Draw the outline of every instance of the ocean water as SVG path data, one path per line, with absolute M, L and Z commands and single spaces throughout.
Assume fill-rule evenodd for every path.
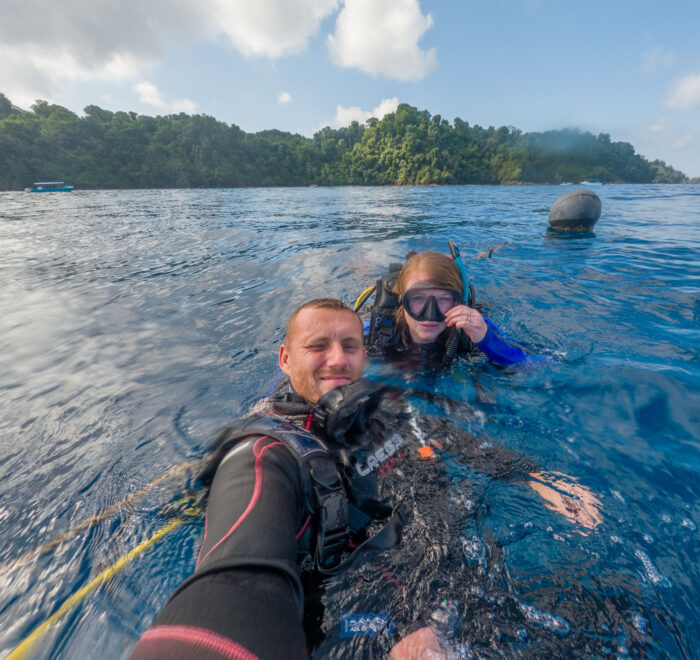
M 547 211 L 565 189 L 558 186 L 105 191 L 47 195 L 0 194 L 0 656 L 5 656 L 90 581 L 148 539 L 182 511 L 187 474 L 158 481 L 167 470 L 201 455 L 212 432 L 244 414 L 277 377 L 276 353 L 291 309 L 310 298 L 329 294 L 350 303 L 408 249 L 447 251 L 448 238 L 459 244 L 484 312 L 510 335 L 551 360 L 548 368 L 530 372 L 500 370 L 477 358 L 462 361 L 443 374 L 409 378 L 430 414 L 449 416 L 471 432 L 536 461 L 544 471 L 564 473 L 593 492 L 601 502 L 602 523 L 588 535 L 546 506 L 518 480 L 491 480 L 446 455 L 438 505 L 418 489 L 419 514 L 398 567 L 370 561 L 330 584 L 317 657 L 381 657 L 390 647 L 387 621 L 419 609 L 448 634 L 455 657 L 700 657 L 698 530 L 700 515 L 700 185 L 595 187 L 604 209 L 593 234 L 559 235 L 548 231 Z M 38 639 L 27 658 L 126 657 L 177 585 L 192 572 L 203 528 L 203 516 L 192 510 L 183 524 L 131 560 L 107 583 L 85 595 Z M 367 615 L 363 635 L 339 639 L 349 613 Z

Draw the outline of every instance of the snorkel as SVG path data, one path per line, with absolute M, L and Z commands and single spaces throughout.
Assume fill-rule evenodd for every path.
M 454 241 L 448 239 L 448 243 L 450 254 L 458 269 L 462 281 L 463 289 L 462 298 L 463 304 L 468 305 L 470 297 L 470 289 L 466 269 L 463 263 L 459 249 Z M 456 357 L 459 340 L 459 337 L 465 332 L 461 329 L 454 333 L 447 344 L 445 354 L 445 363 L 449 365 Z
M 464 304 L 468 304 L 470 291 L 468 279 L 465 266 L 464 266 L 459 249 L 454 241 L 448 239 L 448 244 L 451 256 L 459 271 L 463 286 L 463 300 Z

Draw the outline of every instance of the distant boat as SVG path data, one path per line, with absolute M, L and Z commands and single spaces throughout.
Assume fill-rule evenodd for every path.
M 570 182 L 561 182 L 559 185 L 565 186 L 566 185 L 574 185 Z
M 595 179 L 591 178 L 593 179 L 588 179 L 580 182 L 583 185 L 604 185 L 603 182 L 602 183 L 600 179 Z
M 39 193 L 42 192 L 69 192 L 73 190 L 74 186 L 67 185 L 63 182 L 35 182 L 32 188 L 25 188 L 25 192 Z

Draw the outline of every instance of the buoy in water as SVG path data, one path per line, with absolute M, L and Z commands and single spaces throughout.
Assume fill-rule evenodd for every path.
M 549 224 L 552 229 L 567 231 L 591 231 L 601 214 L 602 205 L 598 196 L 589 189 L 576 189 L 567 192 L 559 197 L 551 207 L 549 215 Z

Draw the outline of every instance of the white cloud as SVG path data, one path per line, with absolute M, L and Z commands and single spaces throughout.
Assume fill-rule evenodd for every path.
M 25 107 L 39 97 L 55 102 L 78 84 L 87 82 L 106 83 L 135 81 L 159 61 L 169 45 L 182 36 L 191 22 L 197 25 L 197 12 L 194 2 L 179 0 L 153 0 L 146 3 L 128 0 L 117 3 L 85 3 L 80 0 L 66 0 L 60 3 L 47 3 L 42 0 L 10 0 L 2 13 L 0 34 L 0 88 L 14 103 Z
M 82 0 L 64 0 L 60 3 L 48 3 L 44 0 L 2 0 L 0 27 L 0 89 L 15 104 L 25 108 L 39 98 L 63 105 L 79 85 L 94 83 L 106 85 L 98 94 L 112 91 L 115 85 L 140 86 L 136 93 L 147 103 L 161 112 L 195 111 L 195 103 L 187 99 L 167 101 L 157 89 L 144 86 L 144 80 L 153 80 L 156 65 L 171 51 L 192 44 L 225 40 L 243 54 L 275 58 L 302 51 L 319 31 L 324 20 L 338 12 L 334 35 L 329 38 L 329 49 L 338 63 L 377 75 L 383 75 L 402 80 L 422 78 L 438 64 L 435 49 L 421 50 L 419 41 L 433 23 L 432 17 L 421 13 L 419 0 L 221 0 L 129 0 L 86 3 Z M 278 102 L 285 103 L 292 99 L 280 95 Z
M 676 63 L 678 58 L 673 51 L 666 51 L 660 44 L 642 53 L 642 70 L 648 73 L 654 73 L 660 70 L 671 66 Z
M 433 24 L 432 15 L 422 15 L 418 0 L 345 0 L 344 6 L 337 18 L 335 34 L 328 36 L 328 48 L 334 61 L 340 66 L 354 68 L 374 76 L 380 75 L 404 81 L 421 79 L 437 67 L 436 49 L 421 50 L 419 43 L 423 35 Z
M 387 114 L 396 111 L 398 104 L 398 98 L 391 98 L 389 99 L 383 99 L 375 109 L 370 111 L 366 111 L 357 106 L 346 108 L 342 106 L 337 106 L 335 118 L 331 123 L 332 127 L 336 128 L 348 126 L 354 121 L 362 124 L 372 117 L 379 119 L 383 118 Z
M 337 10 L 340 0 L 245 0 L 207 0 L 203 4 L 209 4 L 212 11 L 212 29 L 227 36 L 234 47 L 246 55 L 255 55 L 276 58 L 289 54 L 301 52 L 318 30 L 322 20 Z
M 148 81 L 143 81 L 134 85 L 134 89 L 139 95 L 139 101 L 144 104 L 149 105 L 167 114 L 177 114 L 181 112 L 189 114 L 195 114 L 198 105 L 189 99 L 181 99 L 168 103 L 162 97 L 160 92 L 156 86 Z
M 700 74 L 690 74 L 676 82 L 669 96 L 666 100 L 666 106 L 673 109 L 688 109 L 696 106 L 700 106 Z
M 648 129 L 652 132 L 657 133 L 666 131 L 668 127 L 664 119 L 659 119 L 649 124 Z
M 66 94 L 74 84 L 84 82 L 125 82 L 133 84 L 150 74 L 153 67 L 170 51 L 188 44 L 219 40 L 223 36 L 235 48 L 244 54 L 274 58 L 303 50 L 320 27 L 322 20 L 338 9 L 340 0 L 165 0 L 127 0 L 86 3 L 82 0 L 64 0 L 59 3 L 48 3 L 44 0 L 2 0 L 0 27 L 0 90 L 16 104 L 26 107 L 40 97 L 54 102 Z
M 279 93 L 277 100 L 279 104 L 285 104 L 290 102 L 291 100 L 291 95 L 287 92 L 283 92 L 285 91 Z
M 28 44 L 22 48 L 4 44 L 0 46 L 0 89 L 13 103 L 22 107 L 28 107 L 38 98 L 52 100 L 63 90 L 75 84 L 88 81 L 99 82 L 109 82 L 133 79 L 147 66 L 147 61 L 129 53 L 113 53 L 90 66 L 83 63 L 77 52 L 61 47 L 52 50 L 33 44 Z

